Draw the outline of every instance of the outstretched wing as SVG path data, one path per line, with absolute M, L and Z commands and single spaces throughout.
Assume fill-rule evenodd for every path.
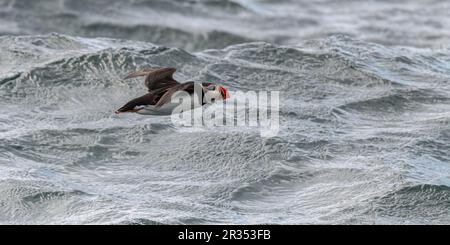
M 165 88 L 181 84 L 172 77 L 177 68 L 170 68 L 166 67 L 164 68 L 145 68 L 141 70 L 131 73 L 123 79 L 127 79 L 136 77 L 141 76 L 146 76 L 145 85 L 148 89 L 150 91 L 162 88 Z
M 192 94 L 194 93 L 195 83 L 193 82 L 185 82 L 187 83 L 179 84 L 177 85 L 172 87 L 166 91 L 155 105 L 155 107 L 159 107 L 169 102 L 170 102 L 172 96 L 178 91 L 184 91 L 190 93 L 188 94 Z

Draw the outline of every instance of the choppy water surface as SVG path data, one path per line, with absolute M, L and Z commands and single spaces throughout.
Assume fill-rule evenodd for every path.
M 264 224 L 448 224 L 450 220 L 450 91 L 449 4 L 443 1 L 400 1 L 393 3 L 386 1 L 312 1 L 127 1 L 0 1 L 0 93 L 0 224 Z M 226 130 L 215 128 L 191 128 L 174 126 L 168 117 L 113 114 L 114 110 L 130 99 L 145 92 L 141 79 L 122 81 L 124 74 L 147 65 L 178 67 L 176 78 L 182 80 L 191 79 L 223 83 L 232 90 L 279 90 L 281 94 L 280 133 L 272 138 L 261 137 L 258 130 L 246 127 Z

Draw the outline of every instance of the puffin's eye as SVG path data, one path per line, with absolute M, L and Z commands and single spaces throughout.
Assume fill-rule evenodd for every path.
M 206 88 L 209 90 L 213 91 L 217 88 L 216 87 L 215 85 L 211 85 Z

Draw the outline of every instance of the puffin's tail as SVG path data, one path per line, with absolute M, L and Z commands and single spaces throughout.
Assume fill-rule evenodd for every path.
M 127 112 L 136 112 L 140 110 L 136 107 L 152 104 L 153 95 L 152 93 L 148 93 L 140 97 L 134 99 L 128 102 L 123 106 L 116 111 L 115 113 L 117 114 Z

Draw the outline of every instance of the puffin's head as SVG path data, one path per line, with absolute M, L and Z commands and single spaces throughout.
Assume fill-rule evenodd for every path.
M 206 100 L 211 102 L 221 100 L 225 100 L 231 97 L 228 91 L 224 86 L 215 84 L 211 84 L 207 86 L 206 85 L 205 92 L 206 92 L 205 97 Z

